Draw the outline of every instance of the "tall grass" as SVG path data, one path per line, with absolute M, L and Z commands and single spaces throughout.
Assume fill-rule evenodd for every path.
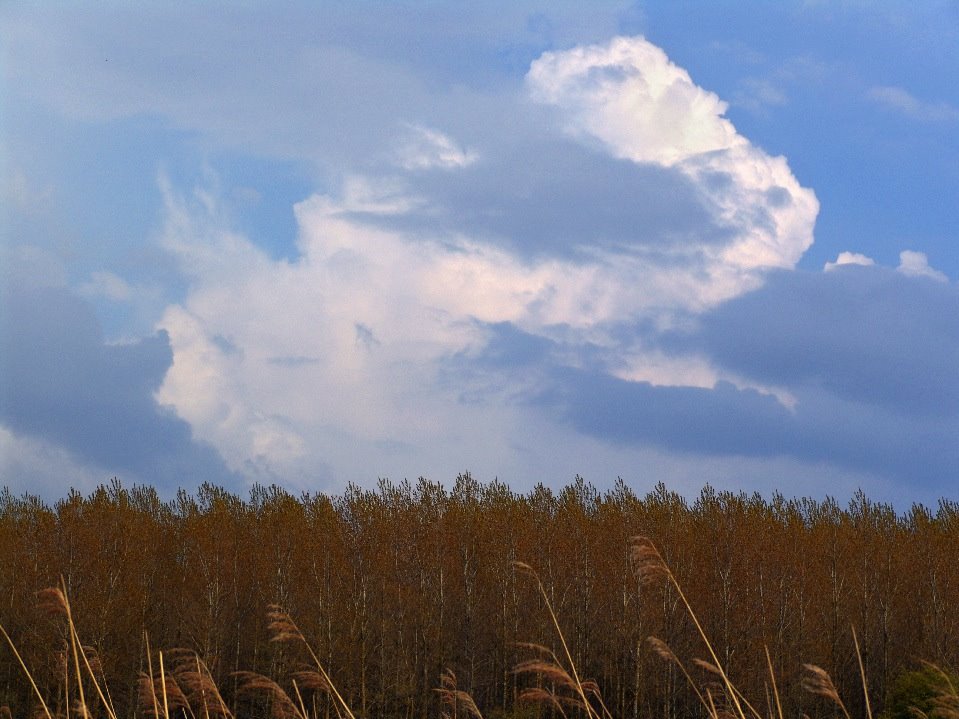
M 232 673 L 237 685 L 232 709 L 224 698 L 209 668 L 197 653 L 184 648 L 153 652 L 145 634 L 146 671 L 139 676 L 136 708 L 140 716 L 156 719 L 237 719 L 245 713 L 266 713 L 274 719 L 320 719 L 317 703 L 304 699 L 325 693 L 337 719 L 358 719 L 322 661 L 293 618 L 279 606 L 271 606 L 267 616 L 271 642 L 285 646 L 305 660 L 301 668 L 278 680 L 249 670 Z M 647 637 L 651 652 L 678 669 L 708 719 L 785 719 L 777 680 L 768 648 L 764 647 L 768 680 L 764 714 L 738 689 L 698 617 L 690 599 L 654 543 L 644 536 L 631 539 L 631 557 L 641 584 L 665 583 L 676 593 L 699 638 L 704 655 L 684 661 L 660 637 Z M 49 719 L 91 719 L 96 716 L 119 719 L 97 651 L 81 642 L 63 580 L 60 585 L 38 592 L 38 605 L 63 623 L 65 644 L 58 654 L 62 693 L 55 703 L 44 696 L 34 675 L 6 629 L 0 624 L 0 633 L 14 656 L 37 701 L 37 715 Z M 550 619 L 558 652 L 541 643 L 519 644 L 531 657 L 518 663 L 513 670 L 517 677 L 529 677 L 530 683 L 518 694 L 519 701 L 538 705 L 554 716 L 570 719 L 571 714 L 589 719 L 614 719 L 596 682 L 581 673 L 549 595 L 536 571 L 526 563 L 514 562 L 514 571 L 531 579 Z M 470 694 L 460 689 L 453 670 L 442 672 L 436 692 L 442 719 L 483 719 L 483 713 Z M 804 664 L 803 689 L 830 702 L 847 719 L 853 718 L 829 674 L 816 664 Z M 931 713 L 916 712 L 918 719 L 959 719 L 959 694 L 947 673 L 933 667 L 944 679 L 945 690 L 934 701 Z M 857 635 L 851 630 L 862 686 L 866 719 L 874 719 Z M 0 719 L 13 716 L 8 707 L 0 707 Z
M 62 697 L 57 706 L 44 697 L 34 675 L 6 629 L 0 624 L 0 632 L 14 655 L 40 707 L 40 715 L 46 719 L 88 719 L 105 715 L 107 719 L 118 719 L 103 670 L 94 650 L 81 642 L 65 589 L 62 585 L 40 591 L 38 595 L 40 607 L 63 619 L 68 645 L 62 653 L 65 661 L 59 663 L 63 672 Z M 156 664 L 148 639 L 145 635 L 147 672 L 139 674 L 137 708 L 140 715 L 154 719 L 236 719 L 236 713 L 225 701 L 209 669 L 199 655 L 187 648 L 156 652 Z M 335 685 L 323 664 L 292 618 L 279 607 L 271 607 L 268 617 L 272 641 L 303 649 L 313 664 L 289 676 L 293 696 L 276 681 L 259 673 L 243 671 L 232 674 L 238 680 L 237 697 L 261 704 L 273 719 L 318 719 L 318 712 L 308 710 L 303 693 L 321 691 L 330 695 L 338 719 L 356 719 L 352 710 Z M 1 707 L 0 716 L 12 716 L 9 707 Z

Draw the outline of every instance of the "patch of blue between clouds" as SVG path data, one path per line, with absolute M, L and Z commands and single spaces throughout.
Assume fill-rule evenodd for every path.
M 211 155 L 210 164 L 223 197 L 229 208 L 234 229 L 250 239 L 273 260 L 295 261 L 300 255 L 296 242 L 299 230 L 294 213 L 294 205 L 315 193 L 322 193 L 326 190 L 304 163 L 260 157 L 231 152 Z

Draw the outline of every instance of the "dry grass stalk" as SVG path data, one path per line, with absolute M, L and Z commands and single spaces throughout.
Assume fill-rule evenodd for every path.
M 530 687 L 522 691 L 518 697 L 519 701 L 544 705 L 551 708 L 558 713 L 565 719 L 567 718 L 566 712 L 561 704 L 553 693 L 545 689 L 538 687 Z
M 668 663 L 671 663 L 678 667 L 689 685 L 696 695 L 699 701 L 707 711 L 708 715 L 713 717 L 713 710 L 702 693 L 683 663 L 679 659 L 665 641 L 653 636 L 647 637 L 647 642 L 655 653 L 662 659 Z
M 740 699 L 741 695 L 730 680 L 716 654 L 697 616 L 677 579 L 652 541 L 648 537 L 638 536 L 632 538 L 632 548 L 631 555 L 642 583 L 651 583 L 664 579 L 674 588 L 693 623 L 709 654 L 713 664 L 717 669 L 727 694 L 734 705 L 735 715 L 739 719 L 747 719 Z M 754 710 L 750 707 L 752 713 L 757 716 Z
M 545 650 L 550 657 L 550 661 L 537 661 L 521 663 L 514 671 L 537 674 L 547 680 L 556 682 L 558 687 L 566 688 L 574 696 L 555 695 L 556 701 L 581 708 L 590 719 L 612 719 L 607 707 L 599 695 L 598 686 L 594 682 L 589 686 L 581 680 L 570 650 L 548 595 L 540 578 L 530 565 L 520 562 L 513 562 L 514 569 L 531 577 L 535 582 L 540 595 L 544 602 L 561 645 L 566 662 L 565 666 L 553 652 L 540 648 L 541 653 Z M 597 711 L 590 700 L 590 694 L 596 699 L 602 711 Z
M 269 623 L 268 627 L 272 635 L 270 640 L 277 643 L 287 643 L 300 644 L 307 650 L 324 682 L 326 691 L 333 697 L 337 715 L 341 716 L 341 711 L 350 719 L 356 719 L 355 715 L 336 687 L 316 653 L 290 615 L 277 605 L 271 605 L 268 612 Z
M 47 588 L 37 593 L 38 607 L 54 615 L 66 618 L 69 647 L 69 655 L 72 659 L 78 696 L 74 704 L 74 712 L 84 719 L 90 714 L 84 691 L 84 669 L 109 718 L 117 719 L 103 673 L 102 665 L 94 648 L 84 646 L 80 640 L 73 617 L 71 607 L 67 598 L 65 581 L 61 576 L 61 586 Z M 52 719 L 52 715 L 37 686 L 30 672 L 6 631 L 0 627 L 3 634 L 18 660 L 42 706 L 44 716 Z M 65 653 L 63 663 L 66 679 L 64 687 L 65 705 L 69 717 L 70 697 L 69 686 L 70 660 Z M 101 680 L 97 675 L 99 670 Z
M 441 687 L 434 690 L 439 696 L 442 704 L 449 710 L 441 713 L 444 718 L 455 719 L 459 714 L 458 710 L 461 705 L 466 710 L 467 714 L 475 719 L 483 719 L 483 716 L 471 695 L 467 692 L 459 689 L 455 673 L 448 669 L 440 675 Z
M 62 611 L 67 617 L 70 646 L 76 672 L 77 687 L 79 696 L 78 701 L 80 717 L 86 719 L 87 711 L 77 646 L 78 642 L 75 635 L 72 615 L 69 604 L 66 600 L 65 582 L 61 576 L 62 591 L 56 588 L 55 592 L 45 591 L 53 611 Z M 62 603 L 62 609 L 59 608 Z
M 159 704 L 157 700 L 156 689 L 154 679 L 152 663 L 152 654 L 150 649 L 149 636 L 145 631 L 144 636 L 147 654 L 149 677 L 149 683 L 148 690 L 153 710 L 153 717 L 159 717 Z M 144 705 L 141 702 L 141 707 Z
M 186 649 L 169 650 L 168 655 L 171 659 L 171 672 L 175 681 L 187 700 L 194 715 L 201 707 L 204 719 L 210 719 L 211 715 L 228 719 L 232 719 L 232 714 L 222 697 L 209 669 L 194 651 Z
M 778 719 L 784 719 L 782 707 L 775 672 L 773 667 L 769 650 L 767 645 L 764 645 L 764 649 L 770 676 L 770 681 L 772 686 L 776 709 Z
M 307 719 L 306 714 L 301 714 L 300 710 L 285 691 L 273 680 L 261 674 L 247 671 L 233 673 L 239 679 L 238 694 L 266 694 L 271 699 L 271 715 L 276 719 Z
M 326 679 L 318 672 L 310 670 L 296 671 L 291 675 L 293 680 L 304 690 L 313 691 L 320 691 L 330 693 L 330 686 Z
M 873 719 L 873 717 L 867 685 L 866 674 L 854 625 L 851 629 L 861 678 L 866 710 L 868 719 Z
M 161 685 L 161 697 L 163 701 L 164 709 L 164 715 L 165 719 L 169 719 L 169 696 L 167 691 L 166 678 L 163 657 L 163 652 L 159 650 L 158 655 Z
M 42 708 L 44 716 L 48 719 L 54 719 L 34 679 L 32 674 L 26 665 L 22 657 L 13 641 L 2 625 L 0 625 L 0 630 L 15 656 L 20 666 L 27 678 Z
M 301 712 L 301 716 L 305 718 L 308 716 L 306 708 L 303 700 L 302 695 L 297 684 L 296 679 L 292 680 L 292 685 L 298 701 Z
M 83 718 L 89 715 L 89 708 L 84 694 L 83 669 L 84 667 L 109 719 L 117 719 L 113 704 L 108 692 L 98 679 L 89 657 L 87 649 L 81 643 L 67 595 L 65 580 L 61 576 L 60 587 L 47 588 L 38 593 L 38 603 L 40 607 L 52 613 L 65 616 L 76 678 L 78 695 L 76 710 Z
M 806 673 L 802 680 L 802 686 L 806 691 L 829 700 L 836 705 L 847 719 L 851 719 L 850 715 L 837 690 L 828 672 L 816 665 L 810 664 L 803 664 Z

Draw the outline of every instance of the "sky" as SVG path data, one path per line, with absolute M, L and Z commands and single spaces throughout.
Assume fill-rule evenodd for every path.
M 0 485 L 51 499 L 110 480 L 154 485 L 165 495 L 209 481 L 241 493 L 255 483 L 334 493 L 383 478 L 451 481 L 462 471 L 524 491 L 540 482 L 560 488 L 578 474 L 603 489 L 620 477 L 642 494 L 658 482 L 693 497 L 706 482 L 720 489 L 846 500 L 857 490 L 901 508 L 959 496 L 959 42 L 959 2 L 680 2 L 40 3 L 13 1 L 0 6 Z

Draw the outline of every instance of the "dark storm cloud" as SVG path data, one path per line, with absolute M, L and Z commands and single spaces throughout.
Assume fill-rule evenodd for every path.
M 39 438 L 62 447 L 107 472 L 171 488 L 201 481 L 224 481 L 233 479 L 214 449 L 193 442 L 189 425 L 157 405 L 153 397 L 172 361 L 172 351 L 165 331 L 129 344 L 105 345 L 100 326 L 89 305 L 65 289 L 53 287 L 30 287 L 18 280 L 4 278 L 0 283 L 2 310 L 0 317 L 0 422 L 16 433 Z M 6 483 L 17 478 L 3 478 Z

